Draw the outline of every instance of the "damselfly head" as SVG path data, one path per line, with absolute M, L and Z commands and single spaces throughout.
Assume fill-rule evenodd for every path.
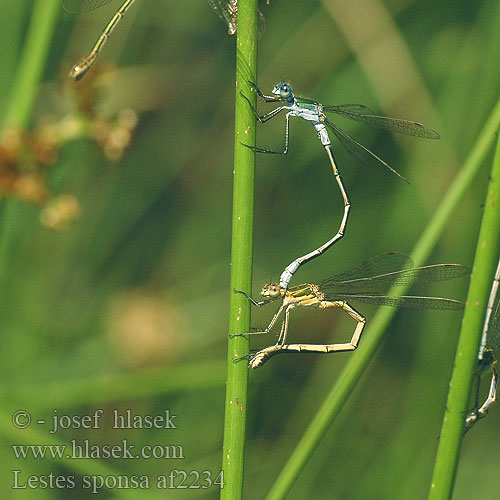
M 280 296 L 281 294 L 279 285 L 275 283 L 271 282 L 269 282 L 264 285 L 260 293 L 263 297 L 270 298 L 276 298 Z
M 288 99 L 293 96 L 291 87 L 288 82 L 282 80 L 275 85 L 272 91 L 273 95 L 278 95 L 282 98 L 284 99 Z

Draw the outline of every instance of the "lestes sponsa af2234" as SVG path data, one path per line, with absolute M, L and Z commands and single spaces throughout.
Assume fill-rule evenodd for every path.
M 260 293 L 265 299 L 258 302 L 245 292 L 237 291 L 244 294 L 256 306 L 262 306 L 278 300 L 283 302 L 265 330 L 233 335 L 232 336 L 268 334 L 284 312 L 279 336 L 276 344 L 260 350 L 250 358 L 249 365 L 253 368 L 258 368 L 272 356 L 279 353 L 296 352 L 330 353 L 356 350 L 367 319 L 350 305 L 351 301 L 390 306 L 446 310 L 460 310 L 465 306 L 462 302 L 447 298 L 420 296 L 399 296 L 385 295 L 391 286 L 417 283 L 436 282 L 457 278 L 468 274 L 468 268 L 457 264 L 442 264 L 413 268 L 411 259 L 403 254 L 395 253 L 386 253 L 367 260 L 348 271 L 328 278 L 317 284 L 307 284 L 291 287 L 287 290 L 275 283 L 265 284 Z M 311 344 L 286 344 L 290 311 L 298 307 L 313 307 L 321 309 L 340 308 L 357 322 L 350 342 L 323 345 Z
M 71 70 L 69 76 L 75 80 L 80 80 L 92 66 L 97 58 L 103 46 L 109 38 L 113 30 L 125 14 L 136 0 L 125 0 L 113 16 L 106 26 L 87 56 L 81 59 Z M 237 15 L 237 0 L 208 0 L 209 4 L 214 11 L 228 26 L 228 33 L 233 35 L 236 31 Z M 105 5 L 113 0 L 62 0 L 63 5 L 66 10 L 71 13 L 78 13 L 93 10 Z M 263 21 L 263 17 L 259 10 L 259 24 L 262 31 Z
M 289 143 L 289 117 L 296 117 L 302 118 L 313 125 L 317 131 L 318 137 L 325 149 L 329 159 L 344 202 L 344 214 L 338 231 L 331 239 L 316 249 L 296 259 L 286 267 L 280 277 L 279 286 L 286 291 L 293 275 L 301 265 L 322 254 L 341 238 L 344 234 L 351 205 L 338 168 L 336 164 L 327 128 L 331 131 L 348 152 L 358 161 L 362 163 L 372 160 L 384 166 L 404 180 L 407 181 L 387 163 L 352 137 L 326 117 L 325 113 L 335 113 L 342 117 L 395 132 L 423 138 L 438 139 L 440 134 L 430 128 L 416 122 L 375 115 L 370 109 L 363 105 L 357 104 L 331 105 L 323 105 L 314 100 L 294 95 L 289 83 L 282 80 L 275 85 L 272 91 L 272 95 L 264 95 L 254 82 L 248 82 L 265 102 L 280 102 L 282 105 L 263 115 L 259 115 L 246 96 L 240 91 L 240 95 L 248 101 L 259 122 L 264 123 L 275 117 L 282 111 L 286 111 L 285 146 L 284 151 L 275 151 L 243 144 L 259 153 L 278 154 L 287 155 Z

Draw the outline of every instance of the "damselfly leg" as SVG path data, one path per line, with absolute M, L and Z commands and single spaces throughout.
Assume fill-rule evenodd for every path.
M 500 351 L 500 299 L 498 292 L 500 281 L 500 258 L 499 260 L 488 302 L 478 355 L 477 370 L 476 374 L 479 378 L 486 371 L 491 370 L 491 381 L 488 395 L 484 403 L 479 408 L 476 400 L 476 410 L 467 417 L 465 423 L 465 430 L 468 431 L 477 421 L 486 416 L 497 400 L 499 387 L 499 380 L 498 363 Z

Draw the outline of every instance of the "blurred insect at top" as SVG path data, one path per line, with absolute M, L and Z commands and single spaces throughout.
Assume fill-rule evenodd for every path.
M 234 35 L 237 30 L 238 0 L 207 0 L 216 13 L 228 26 L 228 35 Z M 265 30 L 265 20 L 264 16 L 260 10 L 258 10 L 258 32 L 260 37 L 262 36 Z M 267 5 L 271 0 L 267 0 Z
M 136 0 L 125 0 L 112 17 L 91 49 L 87 56 L 83 57 L 78 63 L 73 66 L 68 77 L 78 81 L 85 75 L 95 62 L 104 45 L 107 41 L 116 26 Z M 209 4 L 216 13 L 228 26 L 228 33 L 232 35 L 236 33 L 237 28 L 238 0 L 208 0 Z M 78 13 L 93 10 L 105 5 L 113 0 L 62 0 L 63 7 L 70 13 Z M 259 20 L 259 36 L 263 35 L 264 27 L 264 18 L 260 10 L 258 14 Z

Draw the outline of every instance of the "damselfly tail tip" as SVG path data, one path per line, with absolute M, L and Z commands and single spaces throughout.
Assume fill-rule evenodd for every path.
M 474 425 L 479 419 L 480 417 L 477 411 L 474 411 L 467 417 L 465 423 L 464 434 L 468 432 Z
M 256 369 L 263 365 L 263 364 L 267 359 L 267 358 L 260 356 L 258 354 L 254 356 L 249 360 L 249 368 Z
M 83 78 L 83 77 L 88 71 L 91 68 L 93 61 L 92 62 L 85 58 L 82 58 L 77 64 L 73 66 L 68 76 L 73 80 L 78 81 Z
M 286 350 L 283 350 L 283 346 L 280 344 L 276 344 L 262 349 L 252 356 L 249 360 L 249 368 L 255 369 L 261 367 L 269 358 L 278 353 L 287 352 Z

